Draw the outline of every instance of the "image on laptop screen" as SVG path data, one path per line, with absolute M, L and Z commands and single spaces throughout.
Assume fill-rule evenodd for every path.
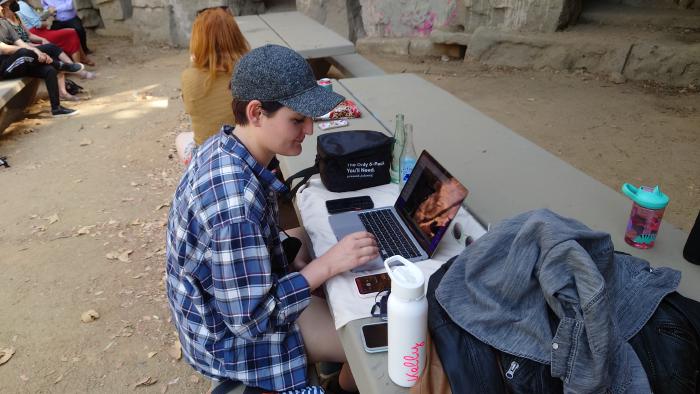
M 433 253 L 450 223 L 457 213 L 461 204 L 468 194 L 468 190 L 425 151 L 423 151 L 409 179 L 396 202 L 395 208 L 409 226 L 417 240 L 429 255 Z

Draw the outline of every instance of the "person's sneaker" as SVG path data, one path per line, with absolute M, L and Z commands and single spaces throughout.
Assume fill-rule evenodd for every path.
M 66 63 L 61 61 L 57 61 L 56 68 L 59 71 L 69 73 L 78 73 L 84 70 L 85 68 L 84 64 L 78 63 Z
M 60 106 L 56 109 L 52 109 L 52 113 L 53 117 L 67 117 L 75 115 L 79 112 L 77 109 L 71 109 L 61 106 Z

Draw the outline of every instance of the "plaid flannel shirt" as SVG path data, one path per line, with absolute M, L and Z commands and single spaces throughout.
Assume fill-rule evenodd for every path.
M 278 234 L 276 193 L 287 189 L 274 175 L 251 156 L 244 145 L 233 136 L 233 128 L 225 125 L 221 131 L 202 145 L 195 154 L 176 191 L 169 216 L 166 246 L 167 270 L 167 294 L 186 360 L 199 372 L 212 378 L 238 380 L 249 386 L 278 391 L 303 388 L 307 379 L 307 361 L 303 343 L 296 320 L 310 302 L 309 284 L 301 274 L 289 270 Z

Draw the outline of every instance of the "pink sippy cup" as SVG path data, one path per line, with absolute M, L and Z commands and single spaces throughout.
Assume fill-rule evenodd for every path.
M 665 209 L 669 201 L 669 197 L 660 191 L 658 186 L 653 188 L 644 186 L 636 187 L 630 184 L 626 183 L 622 186 L 622 192 L 632 200 L 633 204 L 626 230 L 624 239 L 628 244 L 637 248 L 648 249 L 654 246 L 655 241 Z

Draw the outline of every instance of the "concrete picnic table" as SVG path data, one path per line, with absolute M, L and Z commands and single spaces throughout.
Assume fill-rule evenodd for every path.
M 236 21 L 252 48 L 263 46 L 267 44 L 275 44 L 288 47 L 298 52 L 306 59 L 313 59 L 324 58 L 355 53 L 355 48 L 353 43 L 321 24 L 299 12 L 294 11 L 290 12 L 271 13 L 236 17 Z
M 470 209 L 484 221 L 491 224 L 535 208 L 547 208 L 565 216 L 575 218 L 593 229 L 610 233 L 616 249 L 648 260 L 654 266 L 667 266 L 682 271 L 679 293 L 700 302 L 700 267 L 683 260 L 682 251 L 688 235 L 669 222 L 663 222 L 654 248 L 647 250 L 633 248 L 624 242 L 624 234 L 632 203 L 617 190 L 613 190 L 509 129 L 438 87 L 411 73 L 371 77 L 334 80 L 334 89 L 357 103 L 363 112 L 363 119 L 351 120 L 348 127 L 331 130 L 366 129 L 388 132 L 393 129 L 395 113 L 405 113 L 406 121 L 414 125 L 414 142 L 417 150 L 426 149 L 471 191 L 467 200 Z M 359 388 L 362 393 L 404 393 L 408 391 L 393 384 L 388 378 L 386 353 L 369 354 L 364 351 L 360 336 L 360 325 L 377 318 L 368 318 L 350 322 L 338 331 Z M 302 155 L 295 157 L 280 158 L 283 171 L 287 175 L 313 164 L 316 151 L 316 137 L 311 135 L 304 141 Z

